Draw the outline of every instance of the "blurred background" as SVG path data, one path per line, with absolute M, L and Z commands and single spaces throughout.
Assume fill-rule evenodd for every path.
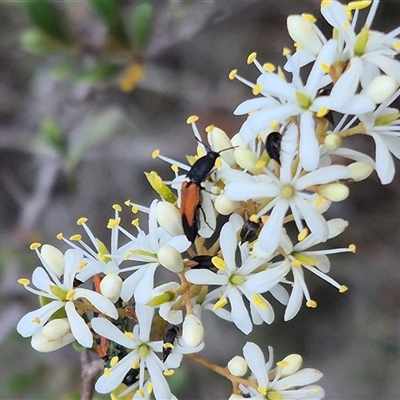
M 166 179 L 173 178 L 169 165 L 151 158 L 152 151 L 159 148 L 163 154 L 184 162 L 186 154 L 194 154 L 196 144 L 186 118 L 195 113 L 201 118 L 197 125 L 202 129 L 211 124 L 224 129 L 230 137 L 236 134 L 244 120 L 231 114 L 237 105 L 252 96 L 248 87 L 228 79 L 228 72 L 237 67 L 240 74 L 252 81 L 257 77 L 256 67 L 246 65 L 247 55 L 256 50 L 260 61 L 282 64 L 282 48 L 293 44 L 286 31 L 286 18 L 289 14 L 312 13 L 318 18 L 320 28 L 329 34 L 329 29 L 321 20 L 318 1 L 120 1 L 38 1 L 0 2 L 0 366 L 0 399 L 79 399 L 80 371 L 79 355 L 69 346 L 54 353 L 40 354 L 30 348 L 30 340 L 21 338 L 15 331 L 16 324 L 23 315 L 37 307 L 36 299 L 15 282 L 21 277 L 29 277 L 39 262 L 28 246 L 33 240 L 62 247 L 54 236 L 62 231 L 67 237 L 78 232 L 75 220 L 85 215 L 93 232 L 106 243 L 109 233 L 105 226 L 114 213 L 110 205 L 129 199 L 147 206 L 155 196 L 142 172 L 155 170 Z M 342 294 L 328 284 L 309 276 L 311 296 L 319 303 L 315 310 L 304 308 L 292 322 L 283 323 L 283 308 L 276 304 L 276 321 L 270 326 L 262 325 L 246 338 L 231 325 L 205 312 L 206 347 L 202 355 L 223 366 L 240 351 L 247 340 L 254 340 L 266 349 L 269 344 L 274 347 L 276 362 L 292 352 L 304 356 L 304 366 L 317 368 L 325 374 L 320 383 L 326 391 L 326 399 L 397 399 L 400 392 L 400 272 L 399 257 L 400 181 L 398 177 L 388 186 L 381 186 L 375 174 L 369 180 L 352 186 L 350 199 L 332 208 L 328 216 L 349 219 L 350 227 L 335 243 L 338 248 L 356 243 L 357 253 L 332 256 L 332 277 L 349 287 L 349 292 Z M 230 394 L 230 384 L 187 359 L 173 378 L 173 390 L 179 399 L 227 399 Z M 387 32 L 400 24 L 400 2 L 382 1 L 372 28 Z M 374 155 L 373 141 L 368 138 L 351 138 L 346 144 L 355 144 L 369 154 Z

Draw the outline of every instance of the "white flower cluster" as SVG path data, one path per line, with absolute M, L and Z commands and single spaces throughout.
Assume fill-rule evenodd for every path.
M 30 247 L 37 252 L 42 266 L 35 268 L 32 279 L 34 289 L 26 278 L 20 280 L 26 289 L 40 297 L 41 307 L 22 317 L 17 329 L 22 336 L 31 338 L 32 346 L 39 351 L 53 351 L 75 341 L 84 347 L 92 349 L 105 361 L 104 373 L 94 386 L 98 392 L 134 398 L 174 399 L 166 379 L 180 364 L 184 354 L 231 380 L 233 384 L 232 399 L 249 398 L 272 399 L 318 399 L 324 396 L 323 388 L 313 384 L 323 375 L 315 369 L 301 369 L 301 356 L 293 354 L 272 366 L 272 353 L 267 364 L 260 348 L 249 341 L 243 348 L 244 358 L 236 355 L 224 369 L 196 355 L 205 346 L 202 313 L 207 310 L 232 323 L 245 334 L 250 333 L 254 324 L 272 323 L 276 317 L 271 297 L 285 306 L 284 320 L 294 319 L 303 304 L 314 309 L 318 304 L 311 298 L 306 282 L 307 270 L 327 281 L 343 293 L 348 289 L 329 276 L 330 266 L 329 254 L 355 251 L 354 244 L 344 248 L 312 249 L 341 234 L 349 224 L 341 218 L 326 220 L 324 215 L 332 203 L 345 200 L 349 194 L 348 183 L 366 179 L 375 169 L 383 185 L 392 181 L 394 174 L 393 156 L 400 158 L 399 111 L 390 107 L 399 94 L 400 64 L 396 57 L 400 49 L 399 28 L 385 35 L 370 29 L 379 1 L 355 1 L 345 6 L 336 1 L 323 0 L 320 12 L 333 29 L 332 38 L 326 38 L 315 24 L 315 18 L 309 14 L 288 17 L 288 32 L 295 42 L 296 52 L 283 51 L 287 60 L 283 68 L 259 63 L 254 52 L 247 59 L 261 71 L 256 83 L 251 83 L 232 71 L 229 76 L 249 85 L 256 97 L 239 105 L 234 114 L 246 114 L 247 118 L 239 132 L 230 139 L 222 130 L 213 126 L 206 127 L 209 146 L 203 143 L 193 115 L 188 120 L 199 143 L 197 156 L 188 157 L 190 167 L 154 152 L 153 156 L 171 163 L 176 179 L 165 183 L 155 171 L 145 175 L 160 197 L 148 208 L 126 201 L 132 212 L 147 214 L 148 229 L 142 230 L 138 217 L 132 221 L 134 233 L 121 226 L 121 206 L 114 205 L 115 216 L 107 223 L 112 235 L 109 247 L 99 241 L 82 218 L 77 223 L 85 230 L 90 245 L 78 233 L 68 239 L 58 235 L 70 248 L 64 254 L 53 246 L 35 243 Z M 375 160 L 359 151 L 343 147 L 346 137 L 358 134 L 372 136 L 376 146 Z M 168 283 L 155 282 L 155 271 L 163 267 L 172 275 Z M 358 32 L 360 9 L 369 7 L 364 26 Z M 88 281 L 95 283 L 93 290 L 83 288 Z

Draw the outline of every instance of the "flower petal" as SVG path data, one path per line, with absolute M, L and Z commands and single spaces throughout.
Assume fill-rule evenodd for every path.
M 84 320 L 78 313 L 75 308 L 74 303 L 70 301 L 65 304 L 65 308 L 69 323 L 70 323 L 72 333 L 79 344 L 87 348 L 91 348 L 93 344 L 93 337 L 91 332 Z

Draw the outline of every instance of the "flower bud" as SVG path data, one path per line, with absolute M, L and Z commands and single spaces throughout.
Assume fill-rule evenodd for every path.
M 245 375 L 247 371 L 248 367 L 246 360 L 243 357 L 239 356 L 235 356 L 229 361 L 227 366 L 229 371 L 232 375 L 240 377 Z
M 339 135 L 338 135 L 335 133 L 329 133 L 325 138 L 324 143 L 328 150 L 333 151 L 337 150 L 341 145 L 342 140 Z
M 52 245 L 44 244 L 41 249 L 40 253 L 43 259 L 51 270 L 55 273 L 57 277 L 59 277 L 64 274 L 64 268 L 65 264 L 64 257 L 63 253 L 58 249 Z
M 114 304 L 120 297 L 122 288 L 122 280 L 117 274 L 110 272 L 101 280 L 100 285 L 100 290 L 102 295 L 108 299 Z
M 349 195 L 349 188 L 343 184 L 339 183 L 333 183 L 325 186 L 321 189 L 320 189 L 318 193 L 325 198 L 333 202 L 337 202 L 345 200 Z
M 167 269 L 173 272 L 178 273 L 182 272 L 184 267 L 182 257 L 180 253 L 175 248 L 171 246 L 165 245 L 160 248 L 157 253 L 157 257 L 161 265 Z
M 71 328 L 69 322 L 67 318 L 63 318 L 61 319 L 57 319 L 49 321 L 44 327 L 43 325 L 42 333 L 47 340 L 52 341 L 60 340 L 61 339 L 71 331 Z
M 228 199 L 224 194 L 220 194 L 216 199 L 214 203 L 216 209 L 219 214 L 224 215 L 229 215 L 235 211 L 240 208 L 240 203 L 239 201 L 235 201 Z
M 369 97 L 374 103 L 379 104 L 390 98 L 397 91 L 398 85 L 396 81 L 392 78 L 386 75 L 381 75 L 374 78 L 370 83 L 365 90 L 363 94 Z
M 281 361 L 281 363 L 286 364 L 288 364 L 283 366 L 281 372 L 282 376 L 288 376 L 293 374 L 298 371 L 301 367 L 302 363 L 302 357 L 298 354 L 290 354 Z
M 187 314 L 183 323 L 182 332 L 182 336 L 187 346 L 191 347 L 195 347 L 199 346 L 202 342 L 204 337 L 204 330 L 203 326 L 201 322 L 197 316 L 193 314 Z
M 366 163 L 360 162 L 355 162 L 350 164 L 346 167 L 349 169 L 349 178 L 357 182 L 366 179 L 370 176 L 374 169 L 371 165 Z
M 220 156 L 228 165 L 232 167 L 236 164 L 234 156 L 234 152 L 233 149 L 225 150 L 233 146 L 229 138 L 224 131 L 219 128 L 212 126 L 207 129 L 208 135 L 208 141 L 211 146 L 213 151 L 218 152 L 222 150 Z
M 234 155 L 236 163 L 242 168 L 242 169 L 247 170 L 252 173 L 259 173 L 260 171 L 256 166 L 258 160 L 257 158 L 252 151 L 247 148 L 238 148 L 234 150 Z
M 288 32 L 292 39 L 296 42 L 303 48 L 307 50 L 315 56 L 317 56 L 320 51 L 322 47 L 322 42 L 318 36 L 313 23 L 307 19 L 299 15 L 292 15 L 287 18 L 287 24 Z
M 159 201 L 156 206 L 156 218 L 160 226 L 168 233 L 172 236 L 184 235 L 184 233 L 180 214 L 176 207 L 169 202 Z

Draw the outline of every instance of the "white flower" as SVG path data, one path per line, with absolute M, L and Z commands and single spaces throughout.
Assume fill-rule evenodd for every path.
M 278 362 L 276 368 L 272 370 L 272 348 L 269 346 L 269 359 L 267 363 L 261 350 L 255 343 L 247 342 L 243 348 L 243 353 L 247 363 L 252 372 L 250 379 L 255 378 L 258 386 L 257 390 L 252 387 L 247 387 L 240 385 L 241 390 L 251 398 L 263 399 L 267 398 L 292 399 L 310 399 L 317 400 L 324 397 L 324 390 L 319 386 L 311 384 L 317 381 L 322 377 L 322 373 L 315 369 L 309 368 L 299 369 L 300 367 L 296 360 L 297 368 L 285 369 L 290 362 L 290 359 Z M 270 380 L 269 376 L 274 376 L 273 380 Z M 292 374 L 287 375 L 288 371 Z
M 331 83 L 331 78 L 327 73 L 329 66 L 333 63 L 337 44 L 335 40 L 331 40 L 324 44 L 308 76 L 307 81 L 303 84 L 300 74 L 300 69 L 294 68 L 292 72 L 293 80 L 289 83 L 276 73 L 266 72 L 258 62 L 254 61 L 259 68 L 261 73 L 256 86 L 264 97 L 245 101 L 237 107 L 234 113 L 239 115 L 251 112 L 240 131 L 240 135 L 245 142 L 251 141 L 262 131 L 277 123 L 282 124 L 287 124 L 290 118 L 298 116 L 298 121 L 300 138 L 299 153 L 302 167 L 309 171 L 317 168 L 319 161 L 319 144 L 315 134 L 316 128 L 315 116 L 325 116 L 329 110 L 357 114 L 372 111 L 376 104 L 367 97 L 362 95 L 355 96 L 353 92 L 344 103 L 342 93 L 333 91 L 327 96 L 320 96 L 320 90 Z M 350 67 L 345 74 L 348 80 L 353 79 L 353 71 Z
M 307 192 L 308 188 L 317 185 L 322 185 L 347 178 L 349 172 L 346 167 L 334 165 L 320 168 L 305 174 L 299 164 L 294 174 L 292 170 L 293 153 L 283 151 L 279 178 L 265 168 L 266 175 L 251 176 L 253 182 L 249 182 L 249 175 L 243 181 L 229 182 L 225 188 L 225 195 L 233 200 L 245 200 L 252 199 L 256 201 L 262 199 L 269 199 L 269 203 L 258 212 L 259 217 L 271 211 L 269 218 L 259 234 L 259 247 L 267 253 L 273 253 L 277 248 L 280 238 L 280 234 L 286 212 L 290 209 L 299 232 L 304 228 L 302 221 L 304 219 L 311 231 L 322 242 L 328 238 L 328 227 L 324 218 L 311 202 L 313 199 L 312 194 Z M 291 135 L 290 126 L 286 135 Z
M 149 209 L 135 205 L 133 206 L 148 214 L 148 232 L 147 234 L 141 229 L 138 221 L 135 221 L 134 225 L 139 232 L 136 237 L 120 227 L 119 228 L 128 238 L 130 242 L 119 248 L 119 252 L 125 253 L 125 260 L 134 261 L 139 264 L 129 267 L 123 269 L 123 271 L 136 271 L 124 281 L 121 293 L 121 297 L 124 301 L 128 301 L 134 295 L 137 303 L 146 304 L 150 298 L 150 292 L 154 286 L 154 274 L 158 266 L 162 265 L 158 258 L 158 254 L 161 248 L 165 246 L 170 246 L 179 253 L 186 251 L 191 244 L 187 239 L 185 235 L 180 235 L 172 237 L 162 228 L 157 224 L 157 200 L 154 200 Z
M 205 304 L 210 303 L 219 298 L 218 302 L 211 307 L 214 312 L 224 306 L 229 299 L 231 309 L 230 313 L 233 321 L 238 328 L 247 334 L 252 330 L 252 323 L 248 312 L 243 301 L 243 295 L 249 300 L 253 323 L 260 324 L 264 321 L 268 323 L 272 322 L 274 318 L 274 313 L 271 305 L 261 294 L 251 289 L 253 285 L 257 280 L 262 280 L 267 283 L 266 291 L 276 285 L 281 279 L 288 268 L 280 266 L 256 273 L 254 271 L 259 267 L 265 263 L 265 260 L 258 259 L 250 256 L 247 246 L 239 246 L 241 257 L 241 264 L 237 266 L 235 257 L 237 246 L 237 237 L 236 232 L 231 223 L 226 223 L 221 230 L 220 237 L 220 242 L 223 259 L 216 257 L 215 264 L 219 269 L 217 273 L 205 269 L 199 270 L 190 270 L 185 274 L 188 281 L 201 285 L 216 285 L 217 287 L 206 296 Z
M 18 281 L 29 291 L 37 295 L 50 300 L 50 302 L 44 306 L 25 315 L 18 324 L 17 331 L 24 337 L 28 337 L 33 335 L 41 329 L 55 312 L 59 310 L 64 309 L 67 318 L 71 327 L 71 331 L 76 340 L 84 347 L 92 347 L 93 341 L 92 334 L 85 321 L 77 311 L 75 302 L 84 299 L 93 305 L 95 309 L 102 313 L 115 319 L 118 317 L 118 312 L 112 302 L 100 294 L 90 290 L 82 288 L 74 288 L 72 283 L 82 264 L 83 256 L 81 251 L 74 249 L 69 249 L 65 254 L 65 263 L 64 278 L 62 282 L 53 276 L 51 280 L 46 272 L 42 267 L 38 267 L 34 270 L 32 278 L 33 285 L 38 289 L 29 288 L 29 281 L 25 279 Z
M 330 269 L 330 262 L 328 256 L 330 254 L 335 254 L 343 252 L 354 252 L 355 246 L 350 246 L 346 248 L 319 250 L 308 250 L 312 247 L 320 243 L 320 241 L 315 235 L 311 234 L 304 239 L 293 246 L 292 242 L 287 234 L 283 234 L 280 245 L 287 259 L 289 260 L 294 282 L 290 282 L 292 289 L 285 313 L 284 317 L 285 321 L 292 319 L 297 314 L 301 307 L 304 296 L 307 301 L 306 306 L 316 308 L 316 302 L 311 299 L 305 280 L 303 269 L 310 271 L 319 277 L 336 287 L 341 294 L 347 291 L 347 287 L 339 284 L 333 279 L 327 275 Z M 338 218 L 327 221 L 328 231 L 328 239 L 334 238 L 343 232 L 348 225 L 347 221 Z M 262 282 L 259 289 L 262 290 Z

